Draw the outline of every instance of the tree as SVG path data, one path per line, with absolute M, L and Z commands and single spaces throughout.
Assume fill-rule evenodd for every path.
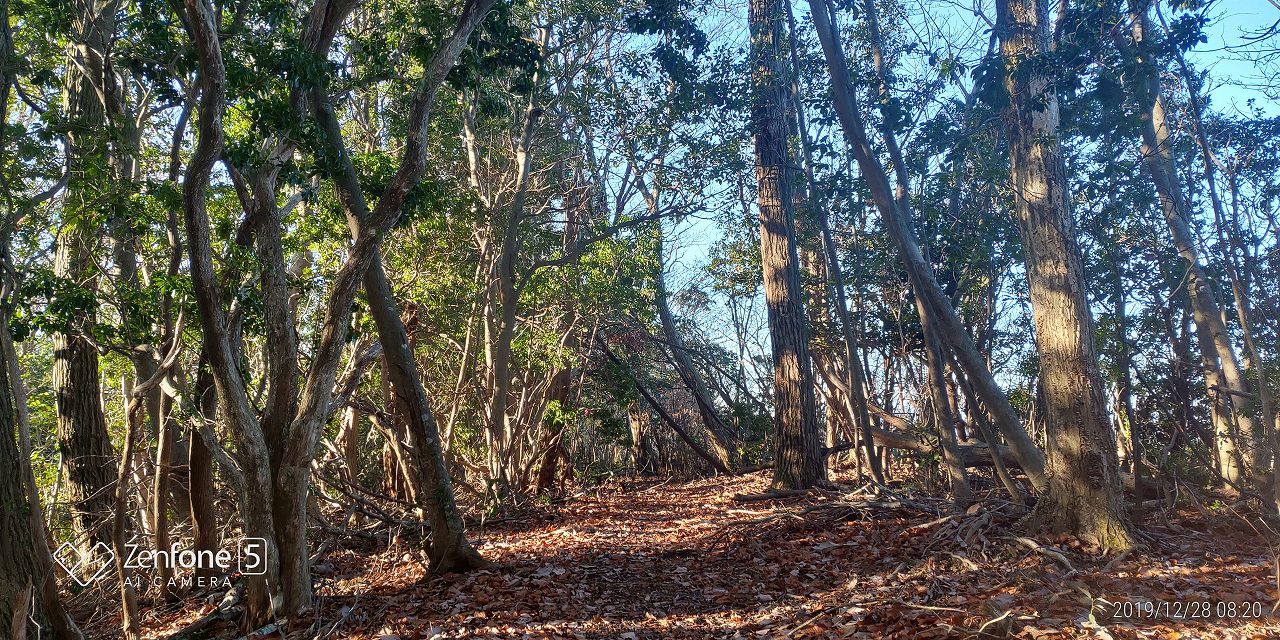
M 97 251 L 103 219 L 111 213 L 118 195 L 114 189 L 116 167 L 108 133 L 112 125 L 107 108 L 117 98 L 110 58 L 118 3 L 79 2 L 72 20 L 72 38 L 67 55 L 66 72 L 67 167 L 66 224 L 58 236 L 54 274 L 65 286 L 65 329 L 55 334 L 53 383 L 57 399 L 59 442 L 78 541 L 86 550 L 110 540 L 102 525 L 111 508 L 110 489 L 115 458 L 102 408 L 98 353 L 92 337 L 96 322 L 95 290 Z
M 1217 295 L 1206 273 L 1191 228 L 1192 212 L 1181 186 L 1171 143 L 1171 134 L 1155 58 L 1154 34 L 1148 13 L 1150 1 L 1135 0 L 1130 3 L 1130 40 L 1126 42 L 1122 33 L 1116 37 L 1133 70 L 1133 78 L 1129 85 L 1141 122 L 1141 157 L 1154 185 L 1170 236 L 1187 272 L 1187 287 L 1194 318 L 1207 391 L 1212 403 L 1216 458 L 1219 472 L 1227 485 L 1237 489 L 1253 473 L 1260 473 L 1268 450 L 1259 443 L 1261 433 L 1245 400 L 1252 395 L 1227 329 Z
M 1086 283 L 1072 214 L 1068 203 L 1066 167 L 1059 148 L 1059 111 L 1055 85 L 1043 62 L 1051 47 L 1047 0 L 998 0 L 997 22 L 1008 102 L 1003 111 L 1010 148 L 1010 172 L 1031 297 L 1045 406 L 1048 490 L 1036 506 L 1032 521 L 1050 530 L 1064 532 L 1095 541 L 1106 549 L 1127 550 L 1134 542 L 1123 504 L 1114 438 L 1107 415 L 1095 341 L 1093 320 L 1086 295 Z
M 33 541 L 29 524 L 29 510 L 33 508 L 26 495 L 17 445 L 15 440 L 14 405 L 8 369 L 0 366 L 0 629 L 6 637 L 21 640 L 27 637 L 26 626 L 29 606 L 33 596 Z M 8 331 L 7 323 L 0 319 L 0 331 Z
M 791 489 L 812 487 L 825 481 L 825 467 L 820 451 L 821 441 L 800 274 L 795 228 L 793 163 L 787 138 L 788 71 L 782 56 L 786 26 L 785 4 L 780 0 L 751 0 L 749 8 L 752 60 L 752 98 L 750 122 L 756 157 L 756 175 L 760 230 L 761 261 L 772 348 L 774 375 L 773 392 L 775 445 L 774 487 Z
M 205 191 L 213 165 L 221 155 L 224 138 L 222 119 L 226 96 L 226 69 L 213 8 L 201 0 L 186 0 L 187 26 L 199 60 L 201 88 L 197 145 L 187 170 L 183 196 L 193 284 L 222 415 L 236 444 L 236 466 L 223 465 L 238 490 L 245 534 L 264 540 L 264 574 L 248 581 L 245 626 L 252 630 L 275 615 L 286 615 L 307 609 L 312 601 L 306 530 L 306 510 L 311 458 L 323 424 L 329 419 L 337 369 L 351 317 L 351 307 L 360 282 L 378 258 L 380 240 L 401 215 L 404 201 L 426 169 L 427 126 L 434 97 L 475 29 L 493 5 L 493 0 L 480 0 L 466 3 L 453 30 L 429 61 L 412 99 L 404 153 L 395 175 L 366 216 L 360 202 L 345 198 L 356 239 L 332 286 L 314 357 L 275 462 L 261 421 L 252 408 L 232 350 L 214 272 Z M 353 2 L 313 11 L 303 31 L 303 45 L 309 53 L 326 53 Z M 442 526 L 437 529 L 440 544 L 457 548 L 457 529 Z M 436 500 L 450 490 L 446 480 L 430 488 Z M 201 434 L 216 448 L 211 431 Z M 340 161 L 343 151 L 332 138 L 328 144 L 337 148 Z M 393 342 L 389 348 L 405 348 L 404 342 Z M 351 189 L 346 198 L 360 193 Z M 429 443 L 420 443 L 427 454 Z

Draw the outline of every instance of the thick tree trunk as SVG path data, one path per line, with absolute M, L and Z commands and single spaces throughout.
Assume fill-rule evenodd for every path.
M 68 130 L 66 144 L 68 171 L 65 205 L 67 223 L 58 235 L 54 274 L 75 286 L 94 290 L 93 271 L 103 221 L 114 197 L 112 181 L 100 179 L 107 174 L 111 155 L 105 97 L 114 95 L 109 52 L 115 29 L 116 2 L 81 4 L 74 16 L 65 77 Z M 96 305 L 78 310 L 65 330 L 54 334 L 54 361 L 52 377 L 56 401 L 58 437 L 76 541 L 86 550 L 98 542 L 111 542 L 104 525 L 111 512 L 111 471 L 116 465 L 102 409 L 97 350 L 85 337 L 96 322 Z
M 1068 204 L 1065 164 L 1058 145 L 1059 110 L 1055 90 L 1044 70 L 1043 58 L 1050 50 L 1047 0 L 997 0 L 997 26 L 1005 68 L 1005 87 L 1011 99 L 1004 113 L 1008 133 L 1016 217 L 1021 231 L 1044 392 L 1049 490 L 1036 506 L 1032 521 L 1047 529 L 1077 535 L 1111 549 L 1126 549 L 1135 543 L 1123 504 L 1114 439 L 1108 421 L 1083 270 L 1074 223 Z
M 821 453 L 821 441 L 801 284 L 793 205 L 793 164 L 787 140 L 787 116 L 788 90 L 787 69 L 781 55 L 786 23 L 786 10 L 783 0 L 750 0 L 749 10 L 752 56 L 752 86 L 751 127 L 755 148 L 763 278 L 774 365 L 774 428 L 775 436 L 774 487 L 785 489 L 809 488 L 825 481 L 825 466 Z
M 9 376 L 9 366 L 0 367 L 0 636 L 17 640 L 26 640 L 28 611 L 33 593 L 32 577 L 35 573 L 32 533 L 29 518 L 32 507 L 24 487 L 18 448 L 14 438 L 14 405 Z M 8 331 L 6 324 L 0 330 Z
M 47 536 L 43 511 L 40 505 L 36 481 L 31 461 L 32 447 L 29 416 L 27 412 L 27 394 L 23 382 L 18 358 L 6 322 L 0 325 L 0 348 L 5 359 L 15 407 L 14 415 L 17 425 L 20 464 L 27 500 L 30 505 L 29 517 L 33 550 L 34 571 L 32 581 L 43 612 L 54 636 L 59 640 L 81 640 L 83 635 L 77 625 L 64 608 L 59 595 L 52 553 L 46 543 Z
M 97 351 L 82 335 L 58 333 L 54 337 L 55 360 L 52 374 L 57 408 L 57 431 L 63 474 L 72 515 L 72 523 L 77 543 L 87 550 L 98 542 L 109 543 L 109 535 L 104 526 L 111 510 L 111 471 L 115 463 L 115 455 L 109 437 L 101 403 Z M 61 244 L 58 251 L 60 259 L 70 253 Z

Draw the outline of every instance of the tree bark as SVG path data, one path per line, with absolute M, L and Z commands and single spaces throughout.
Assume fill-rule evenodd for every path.
M 219 549 L 218 524 L 215 507 L 216 495 L 214 485 L 212 456 L 197 430 L 192 429 L 189 438 L 188 466 L 189 484 L 188 496 L 192 530 L 193 549 L 198 552 L 204 551 L 215 552 Z M 218 401 L 211 372 L 208 366 L 206 352 L 202 349 L 198 369 L 194 398 L 200 413 L 193 419 L 211 424 L 216 420 Z M 213 568 L 196 568 L 195 574 L 196 578 L 211 578 L 214 574 Z
M 1050 52 L 1048 0 L 997 0 L 997 23 L 1009 102 L 1004 111 L 1010 150 L 1011 177 L 1016 204 L 1015 211 L 1022 237 L 1044 393 L 1049 487 L 1032 514 L 1032 522 L 1048 530 L 1076 535 L 1110 549 L 1127 549 L 1135 543 L 1124 508 L 1114 438 L 1108 421 L 1083 270 L 1073 217 L 1068 206 L 1066 167 L 1058 143 L 1059 108 L 1054 86 L 1045 70 L 1044 56 Z
M 31 459 L 23 457 L 24 448 L 14 442 L 15 425 L 20 439 L 30 434 L 22 420 L 26 417 L 23 406 L 15 406 L 15 390 L 23 381 L 19 378 L 18 361 L 9 332 L 8 312 L 0 309 L 0 341 L 6 363 L 0 369 L 0 633 L 17 640 L 27 640 L 27 612 L 31 604 L 33 580 L 42 582 L 41 596 L 52 594 L 55 604 L 58 600 L 58 590 L 47 562 L 37 573 L 36 544 L 40 544 L 49 553 L 44 537 L 37 538 L 36 532 L 44 532 L 44 522 L 40 517 L 40 506 L 35 499 L 35 477 L 31 473 Z M 13 66 L 13 41 L 9 31 L 9 0 L 0 0 L 0 123 L 9 123 L 9 93 L 16 75 Z M 6 298 L 10 292 L 9 228 L 13 223 L 7 210 L 0 224 L 6 236 L 0 238 L 0 266 L 5 273 L 0 290 Z M 6 160 L 5 133 L 0 130 L 0 160 Z
M 748 16 L 752 51 L 752 99 L 750 125 L 755 148 L 763 278 L 774 369 L 774 431 L 775 435 L 774 486 L 780 489 L 805 489 L 826 481 L 809 346 L 795 230 L 792 159 L 787 141 L 787 115 L 788 91 L 787 68 L 781 56 L 786 24 L 785 4 L 780 0 L 750 0 Z
M 26 640 L 28 612 L 33 591 L 32 578 L 35 573 L 32 532 L 29 518 L 32 507 L 24 487 L 18 448 L 14 439 L 14 404 L 8 366 L 0 367 L 0 635 L 17 640 Z M 0 329 L 7 332 L 8 328 L 6 322 Z
M 364 279 L 364 287 L 370 303 L 370 314 L 374 319 L 384 351 L 391 383 L 402 403 L 400 409 L 406 419 L 415 470 L 419 478 L 417 494 L 431 522 L 432 534 L 430 553 L 431 568 L 435 572 L 462 571 L 490 566 L 466 540 L 463 520 L 457 507 L 451 481 L 444 459 L 438 428 L 430 408 L 417 366 L 409 347 L 409 342 L 381 262 L 381 256 L 378 252 Z
M 68 179 L 65 204 L 67 224 L 58 235 L 54 273 L 70 285 L 94 291 L 92 271 L 103 218 L 114 197 L 112 179 L 101 179 L 109 173 L 108 117 L 103 96 L 113 95 L 109 52 L 115 29 L 116 2 L 80 4 L 73 20 L 65 78 L 66 86 Z M 104 525 L 111 514 L 111 471 L 116 464 L 102 408 L 97 349 L 86 337 L 96 322 L 96 305 L 90 302 L 76 312 L 65 330 L 54 334 L 54 360 L 52 376 L 56 402 L 57 432 L 76 541 L 86 550 L 101 542 L 108 545 L 111 539 Z

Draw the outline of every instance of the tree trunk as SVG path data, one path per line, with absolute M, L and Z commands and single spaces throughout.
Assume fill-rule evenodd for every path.
M 32 507 L 24 487 L 18 448 L 14 439 L 14 402 L 9 377 L 9 366 L 0 367 L 0 635 L 17 640 L 26 640 L 28 612 L 33 591 L 32 578 L 35 573 L 32 532 L 29 518 Z M 7 322 L 0 329 L 7 332 Z
M 1250 310 L 1250 297 L 1247 284 L 1253 280 L 1252 260 L 1248 248 L 1240 239 L 1238 213 L 1238 190 L 1234 172 L 1226 170 L 1232 201 L 1232 215 L 1229 224 L 1217 184 L 1216 167 L 1218 160 L 1210 147 L 1205 128 L 1198 82 L 1180 49 L 1174 49 L 1175 56 L 1184 81 L 1191 113 L 1191 123 L 1201 155 L 1204 176 L 1220 237 L 1225 226 L 1226 241 L 1220 243 L 1225 254 L 1237 318 L 1248 355 L 1257 373 L 1257 389 L 1262 420 L 1259 430 L 1266 433 L 1272 458 L 1272 483 L 1270 495 L 1273 510 L 1280 512 L 1280 426 L 1267 374 L 1267 364 L 1254 339 L 1254 325 Z M 1256 451 L 1254 460 L 1262 464 L 1263 451 Z M 1258 437 L 1258 448 L 1261 449 L 1262 438 Z
M 214 485 L 212 456 L 199 432 L 193 429 L 189 437 L 190 444 L 188 461 L 189 473 L 189 488 L 188 492 L 194 550 L 216 552 L 219 548 L 219 530 L 215 506 L 216 494 Z M 194 419 L 213 424 L 217 416 L 217 397 L 212 376 L 207 363 L 207 356 L 202 348 L 194 397 L 200 412 Z M 213 568 L 196 568 L 195 577 L 200 578 L 213 578 L 214 572 Z
M 1043 473 L 1044 459 L 988 367 L 951 303 L 939 286 L 916 241 L 911 225 L 912 213 L 907 198 L 895 198 L 886 172 L 872 149 L 861 115 L 854 100 L 849 68 L 832 22 L 835 7 L 827 0 L 810 0 L 810 13 L 831 74 L 835 109 L 846 138 L 867 182 L 888 233 L 895 244 L 915 292 L 926 301 L 925 309 L 937 323 L 941 339 L 955 352 L 956 358 L 974 385 L 975 390 L 990 410 L 1000 429 L 1016 452 L 1021 466 L 1038 491 L 1048 486 Z
M 869 466 L 872 480 L 882 484 L 885 480 L 875 452 L 871 431 L 874 427 L 867 409 L 864 373 L 861 363 L 853 318 L 850 312 L 843 270 L 831 229 L 828 206 L 818 206 L 817 183 L 813 176 L 813 162 L 804 104 L 800 97 L 799 73 L 793 73 L 792 103 L 804 162 L 805 182 L 810 192 L 809 202 L 820 231 L 824 275 L 828 275 L 827 282 L 841 328 L 845 366 L 845 384 L 847 391 L 842 398 Z M 797 37 L 788 38 L 790 61 L 793 69 L 801 68 L 796 45 Z M 797 32 L 790 0 L 786 0 L 788 25 L 792 33 Z M 834 430 L 829 427 L 829 439 Z M 863 471 L 859 462 L 859 477 Z
M 1135 478 L 1135 483 L 1141 482 L 1143 446 L 1141 440 L 1141 430 L 1137 421 L 1133 401 L 1132 378 L 1132 351 L 1128 338 L 1128 318 L 1126 306 L 1126 294 L 1123 282 L 1125 261 L 1121 260 L 1118 255 L 1113 254 L 1113 263 L 1112 298 L 1116 320 L 1117 364 L 1119 369 L 1117 382 L 1119 422 L 1128 429 L 1130 440 L 1130 450 L 1129 469 Z
M 1010 103 L 1005 108 L 1016 216 L 1021 230 L 1044 393 L 1049 490 L 1037 504 L 1032 521 L 1048 530 L 1071 533 L 1110 549 L 1128 549 L 1134 541 L 1124 508 L 1114 440 L 1108 421 L 1083 270 L 1073 219 L 1068 205 L 1066 167 L 1058 145 L 1059 112 L 1056 94 L 1042 59 L 1050 50 L 1048 0 L 997 0 L 997 25 Z
M 391 384 L 402 404 L 399 408 L 406 420 L 419 488 L 416 492 L 431 522 L 432 536 L 430 551 L 431 568 L 435 572 L 463 571 L 489 565 L 466 539 L 463 522 L 455 501 L 452 485 L 444 459 L 438 428 L 430 408 L 417 366 L 409 347 L 409 342 L 382 265 L 380 253 L 375 252 L 374 260 L 364 278 L 364 286 L 383 349 Z
M 629 403 L 626 410 L 628 422 L 634 466 L 637 473 L 644 475 L 653 475 L 656 471 L 653 458 L 646 446 L 646 440 L 648 436 L 650 417 L 649 411 L 643 409 L 639 403 L 634 401 Z
M 951 482 L 954 503 L 961 509 L 967 508 L 973 499 L 973 492 L 957 443 L 954 429 L 956 416 L 952 409 L 951 398 L 946 381 L 945 356 L 934 327 L 922 321 L 926 351 L 927 385 L 934 410 L 944 466 Z M 915 300 L 918 310 L 925 316 L 922 300 L 917 296 Z
M 775 434 L 774 487 L 782 489 L 809 488 L 825 481 L 826 470 L 821 451 L 821 441 L 800 276 L 793 204 L 793 163 L 787 141 L 787 116 L 788 90 L 787 69 L 781 55 L 786 23 L 785 3 L 781 0 L 750 0 L 749 21 L 752 45 L 752 100 L 750 124 L 755 148 L 763 278 L 774 369 L 774 430 Z
M 94 290 L 92 271 L 103 218 L 113 199 L 112 181 L 100 179 L 109 172 L 110 146 L 107 138 L 108 122 L 103 95 L 112 95 L 109 50 L 115 29 L 115 2 L 102 6 L 92 3 L 81 5 L 82 12 L 73 16 L 72 41 L 69 46 L 66 81 L 68 179 L 65 204 L 67 226 L 58 234 L 54 274 L 73 286 Z M 52 377 L 56 401 L 57 431 L 76 541 L 86 550 L 100 542 L 107 544 L 111 541 L 104 525 L 111 512 L 111 472 L 116 463 L 102 409 L 97 350 L 85 337 L 97 320 L 95 303 L 76 311 L 65 330 L 55 333 Z
M 1186 286 L 1194 315 L 1208 395 L 1215 408 L 1214 431 L 1220 473 L 1228 484 L 1239 485 L 1250 473 L 1250 465 L 1258 466 L 1266 451 L 1256 443 L 1256 423 L 1242 399 L 1251 395 L 1226 327 L 1216 295 L 1203 268 L 1190 225 L 1191 209 L 1179 186 L 1159 78 L 1149 40 L 1154 37 L 1144 4 L 1131 13 L 1132 49 L 1122 43 L 1138 72 L 1133 87 L 1142 120 L 1142 159 L 1152 178 L 1173 243 L 1187 270 Z
M 696 369 L 682 338 L 677 329 L 673 315 L 670 309 L 662 261 L 663 245 L 661 238 L 662 231 L 659 221 L 657 231 L 659 238 L 657 249 L 660 262 L 655 277 L 655 302 L 663 332 L 674 359 L 677 371 L 695 401 L 708 437 L 711 450 L 726 468 L 733 468 L 737 455 L 733 437 L 711 404 L 711 398 L 700 374 Z

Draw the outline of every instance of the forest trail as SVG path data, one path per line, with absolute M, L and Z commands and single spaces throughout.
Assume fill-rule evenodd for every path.
M 428 577 L 421 554 L 408 542 L 328 553 L 319 562 L 317 573 L 318 635 L 308 633 L 297 637 L 360 638 L 869 638 L 1280 638 L 1271 610 L 1276 601 L 1274 557 L 1243 522 L 1221 517 L 1212 522 L 1183 513 L 1168 521 L 1156 516 L 1141 519 L 1145 530 L 1159 535 L 1159 547 L 1111 560 L 1091 555 L 1088 549 L 1040 537 L 1041 551 L 1014 539 L 1016 519 L 999 511 L 981 510 L 940 518 L 930 509 L 945 509 L 945 502 L 916 495 L 906 505 L 890 506 L 857 493 L 738 503 L 733 495 L 765 491 L 768 472 L 732 478 L 615 484 L 520 517 L 471 529 L 486 557 L 498 563 L 492 570 L 440 577 Z M 1158 620 L 1114 618 L 1122 602 L 1151 601 Z M 1210 619 L 1172 620 L 1172 607 L 1208 601 Z M 1265 617 L 1251 620 L 1244 615 L 1248 602 Z M 184 622 L 171 619 L 152 627 L 172 629 Z M 1236 614 L 1222 620 L 1223 615 L 1234 601 Z

